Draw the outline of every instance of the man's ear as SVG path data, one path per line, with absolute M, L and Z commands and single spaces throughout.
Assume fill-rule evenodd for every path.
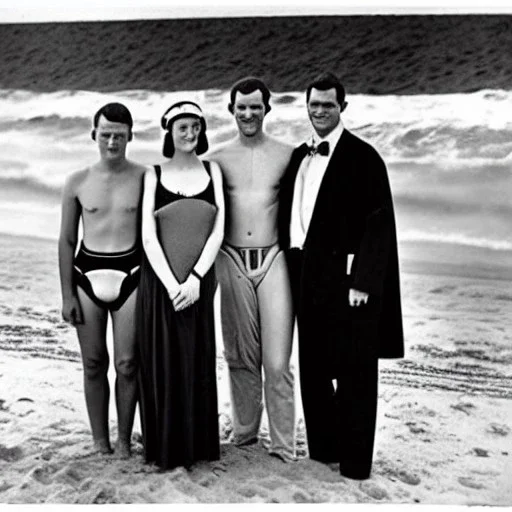
M 96 131 L 94 128 L 91 132 L 91 137 L 94 142 L 96 139 Z

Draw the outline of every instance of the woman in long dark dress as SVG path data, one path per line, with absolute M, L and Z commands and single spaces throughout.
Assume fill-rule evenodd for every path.
M 216 374 L 216 357 L 213 312 L 213 300 L 216 283 L 213 264 L 223 239 L 224 209 L 221 172 L 216 162 L 202 162 L 197 155 L 207 151 L 206 124 L 199 106 L 191 102 L 179 102 L 169 108 L 162 118 L 162 128 L 166 130 L 163 153 L 168 158 L 160 165 L 148 170 L 145 175 L 142 208 L 142 234 L 144 250 L 137 306 L 137 335 L 140 354 L 140 406 L 144 448 L 146 461 L 156 463 L 162 470 L 180 466 L 188 468 L 197 460 L 215 460 L 219 458 L 219 437 Z M 164 206 L 180 201 L 190 201 L 191 198 L 217 206 L 211 231 L 192 269 L 182 283 L 173 272 L 164 248 L 170 244 L 166 232 L 158 223 L 158 215 Z M 196 232 L 183 232 L 181 240 L 172 241 L 172 246 L 187 243 L 196 236 Z

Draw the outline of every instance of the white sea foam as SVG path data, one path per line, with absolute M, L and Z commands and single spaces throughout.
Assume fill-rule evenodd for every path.
M 490 238 L 469 236 L 462 233 L 431 233 L 418 230 L 411 230 L 398 233 L 398 239 L 402 242 L 431 242 L 485 248 L 495 250 L 512 251 L 512 241 L 502 240 L 495 240 Z
M 468 94 L 393 96 L 348 95 L 349 106 L 343 115 L 344 125 L 377 148 L 387 164 L 392 188 L 396 199 L 399 236 L 489 247 L 497 250 L 510 248 L 512 223 L 505 221 L 512 217 L 512 119 L 509 115 L 512 91 L 484 90 Z M 0 201 L 11 200 L 0 212 L 2 217 L 17 210 L 13 201 L 25 199 L 22 210 L 36 213 L 42 202 L 52 201 L 58 206 L 58 196 L 65 179 L 71 172 L 84 167 L 97 159 L 97 150 L 90 137 L 92 114 L 108 101 L 120 101 L 128 106 L 134 118 L 134 141 L 129 145 L 128 156 L 148 166 L 161 160 L 162 134 L 160 118 L 169 105 L 176 101 L 189 99 L 200 103 L 206 116 L 211 147 L 236 134 L 232 117 L 226 108 L 229 101 L 228 91 L 214 90 L 166 93 L 141 90 L 104 93 L 89 91 L 60 91 L 52 93 L 40 93 L 18 90 L 0 90 L 0 188 L 8 189 L 8 195 L 0 194 Z M 297 145 L 311 134 L 306 112 L 304 93 L 288 92 L 272 95 L 273 108 L 266 119 L 267 132 Z M 13 223 L 0 220 L 2 231 L 12 231 Z

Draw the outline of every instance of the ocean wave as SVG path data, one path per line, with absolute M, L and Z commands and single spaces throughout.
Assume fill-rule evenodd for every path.
M 512 122 L 504 105 L 512 101 L 512 91 L 485 91 L 468 94 L 401 96 L 382 96 L 354 95 L 349 98 L 349 107 L 343 115 L 344 125 L 377 147 L 389 165 L 443 163 L 438 167 L 448 170 L 497 165 L 508 166 L 512 163 Z M 226 107 L 229 100 L 228 91 L 214 90 L 167 93 L 139 90 L 118 92 L 109 94 L 90 91 L 63 91 L 48 93 L 2 90 L 0 94 L 0 109 L 2 116 L 0 132 L 19 133 L 20 138 L 28 133 L 62 141 L 78 135 L 87 138 L 94 112 L 108 101 L 122 101 L 129 107 L 134 117 L 134 132 L 140 141 L 155 141 L 161 136 L 160 119 L 162 113 L 172 102 L 187 98 L 200 103 L 204 110 L 211 139 L 225 139 L 223 132 L 232 130 L 234 122 Z M 272 101 L 274 108 L 266 119 L 267 131 L 294 144 L 302 142 L 311 132 L 307 118 L 304 93 L 296 92 L 274 94 Z
M 90 129 L 91 125 L 91 119 L 82 117 L 63 117 L 57 114 L 52 114 L 48 116 L 40 115 L 25 119 L 20 119 L 0 120 L 0 132 L 4 132 L 18 130 L 18 131 L 49 130 L 55 130 L 60 133 L 73 131 L 81 133 Z
M 512 216 L 509 192 L 512 182 L 512 123 L 507 106 L 512 103 L 512 91 L 486 90 L 468 94 L 398 96 L 349 95 L 349 105 L 343 116 L 344 125 L 377 148 L 388 166 L 401 238 L 484 247 L 497 250 L 510 250 L 512 235 L 509 220 Z M 119 101 L 126 104 L 133 114 L 135 136 L 128 149 L 128 158 L 148 165 L 160 160 L 162 132 L 159 124 L 162 113 L 175 101 L 189 99 L 200 104 L 207 120 L 209 141 L 211 147 L 236 135 L 236 124 L 228 110 L 229 90 L 212 89 L 169 93 L 141 90 L 106 93 L 90 91 L 62 91 L 43 93 L 15 90 L 0 90 L 0 200 L 29 202 L 18 209 L 11 203 L 2 211 L 15 213 L 28 209 L 46 208 L 43 203 L 58 205 L 63 183 L 69 174 L 98 160 L 97 149 L 89 136 L 94 112 L 109 101 Z M 311 134 L 303 92 L 290 91 L 272 95 L 273 108 L 264 121 L 267 132 L 292 144 L 299 144 Z M 57 214 L 50 208 L 46 215 L 56 218 Z M 24 231 L 21 221 L 16 229 Z
M 0 175 L 0 186 L 4 192 L 9 192 L 17 195 L 16 196 L 34 192 L 42 198 L 47 197 L 51 198 L 60 197 L 62 187 L 60 183 L 50 183 L 41 178 L 34 176 L 18 176 L 11 173 L 6 175 L 2 172 Z
M 512 242 L 505 240 L 498 240 L 482 237 L 477 237 L 466 235 L 462 233 L 433 233 L 415 230 L 398 232 L 398 238 L 400 242 L 432 242 L 446 244 L 453 244 L 461 246 L 476 247 L 490 249 L 497 251 L 512 251 Z
M 18 212 L 29 212 L 35 215 L 60 214 L 60 204 L 46 204 L 38 202 L 28 201 L 10 201 L 2 200 L 0 203 L 0 211 L 3 211 L 11 213 Z

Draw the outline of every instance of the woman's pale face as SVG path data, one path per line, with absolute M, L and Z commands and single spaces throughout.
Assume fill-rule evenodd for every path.
M 172 135 L 175 148 L 176 151 L 181 151 L 187 153 L 195 151 L 198 144 L 199 135 L 201 131 L 201 124 L 199 118 L 193 116 L 188 117 L 183 117 L 175 121 L 172 126 Z

